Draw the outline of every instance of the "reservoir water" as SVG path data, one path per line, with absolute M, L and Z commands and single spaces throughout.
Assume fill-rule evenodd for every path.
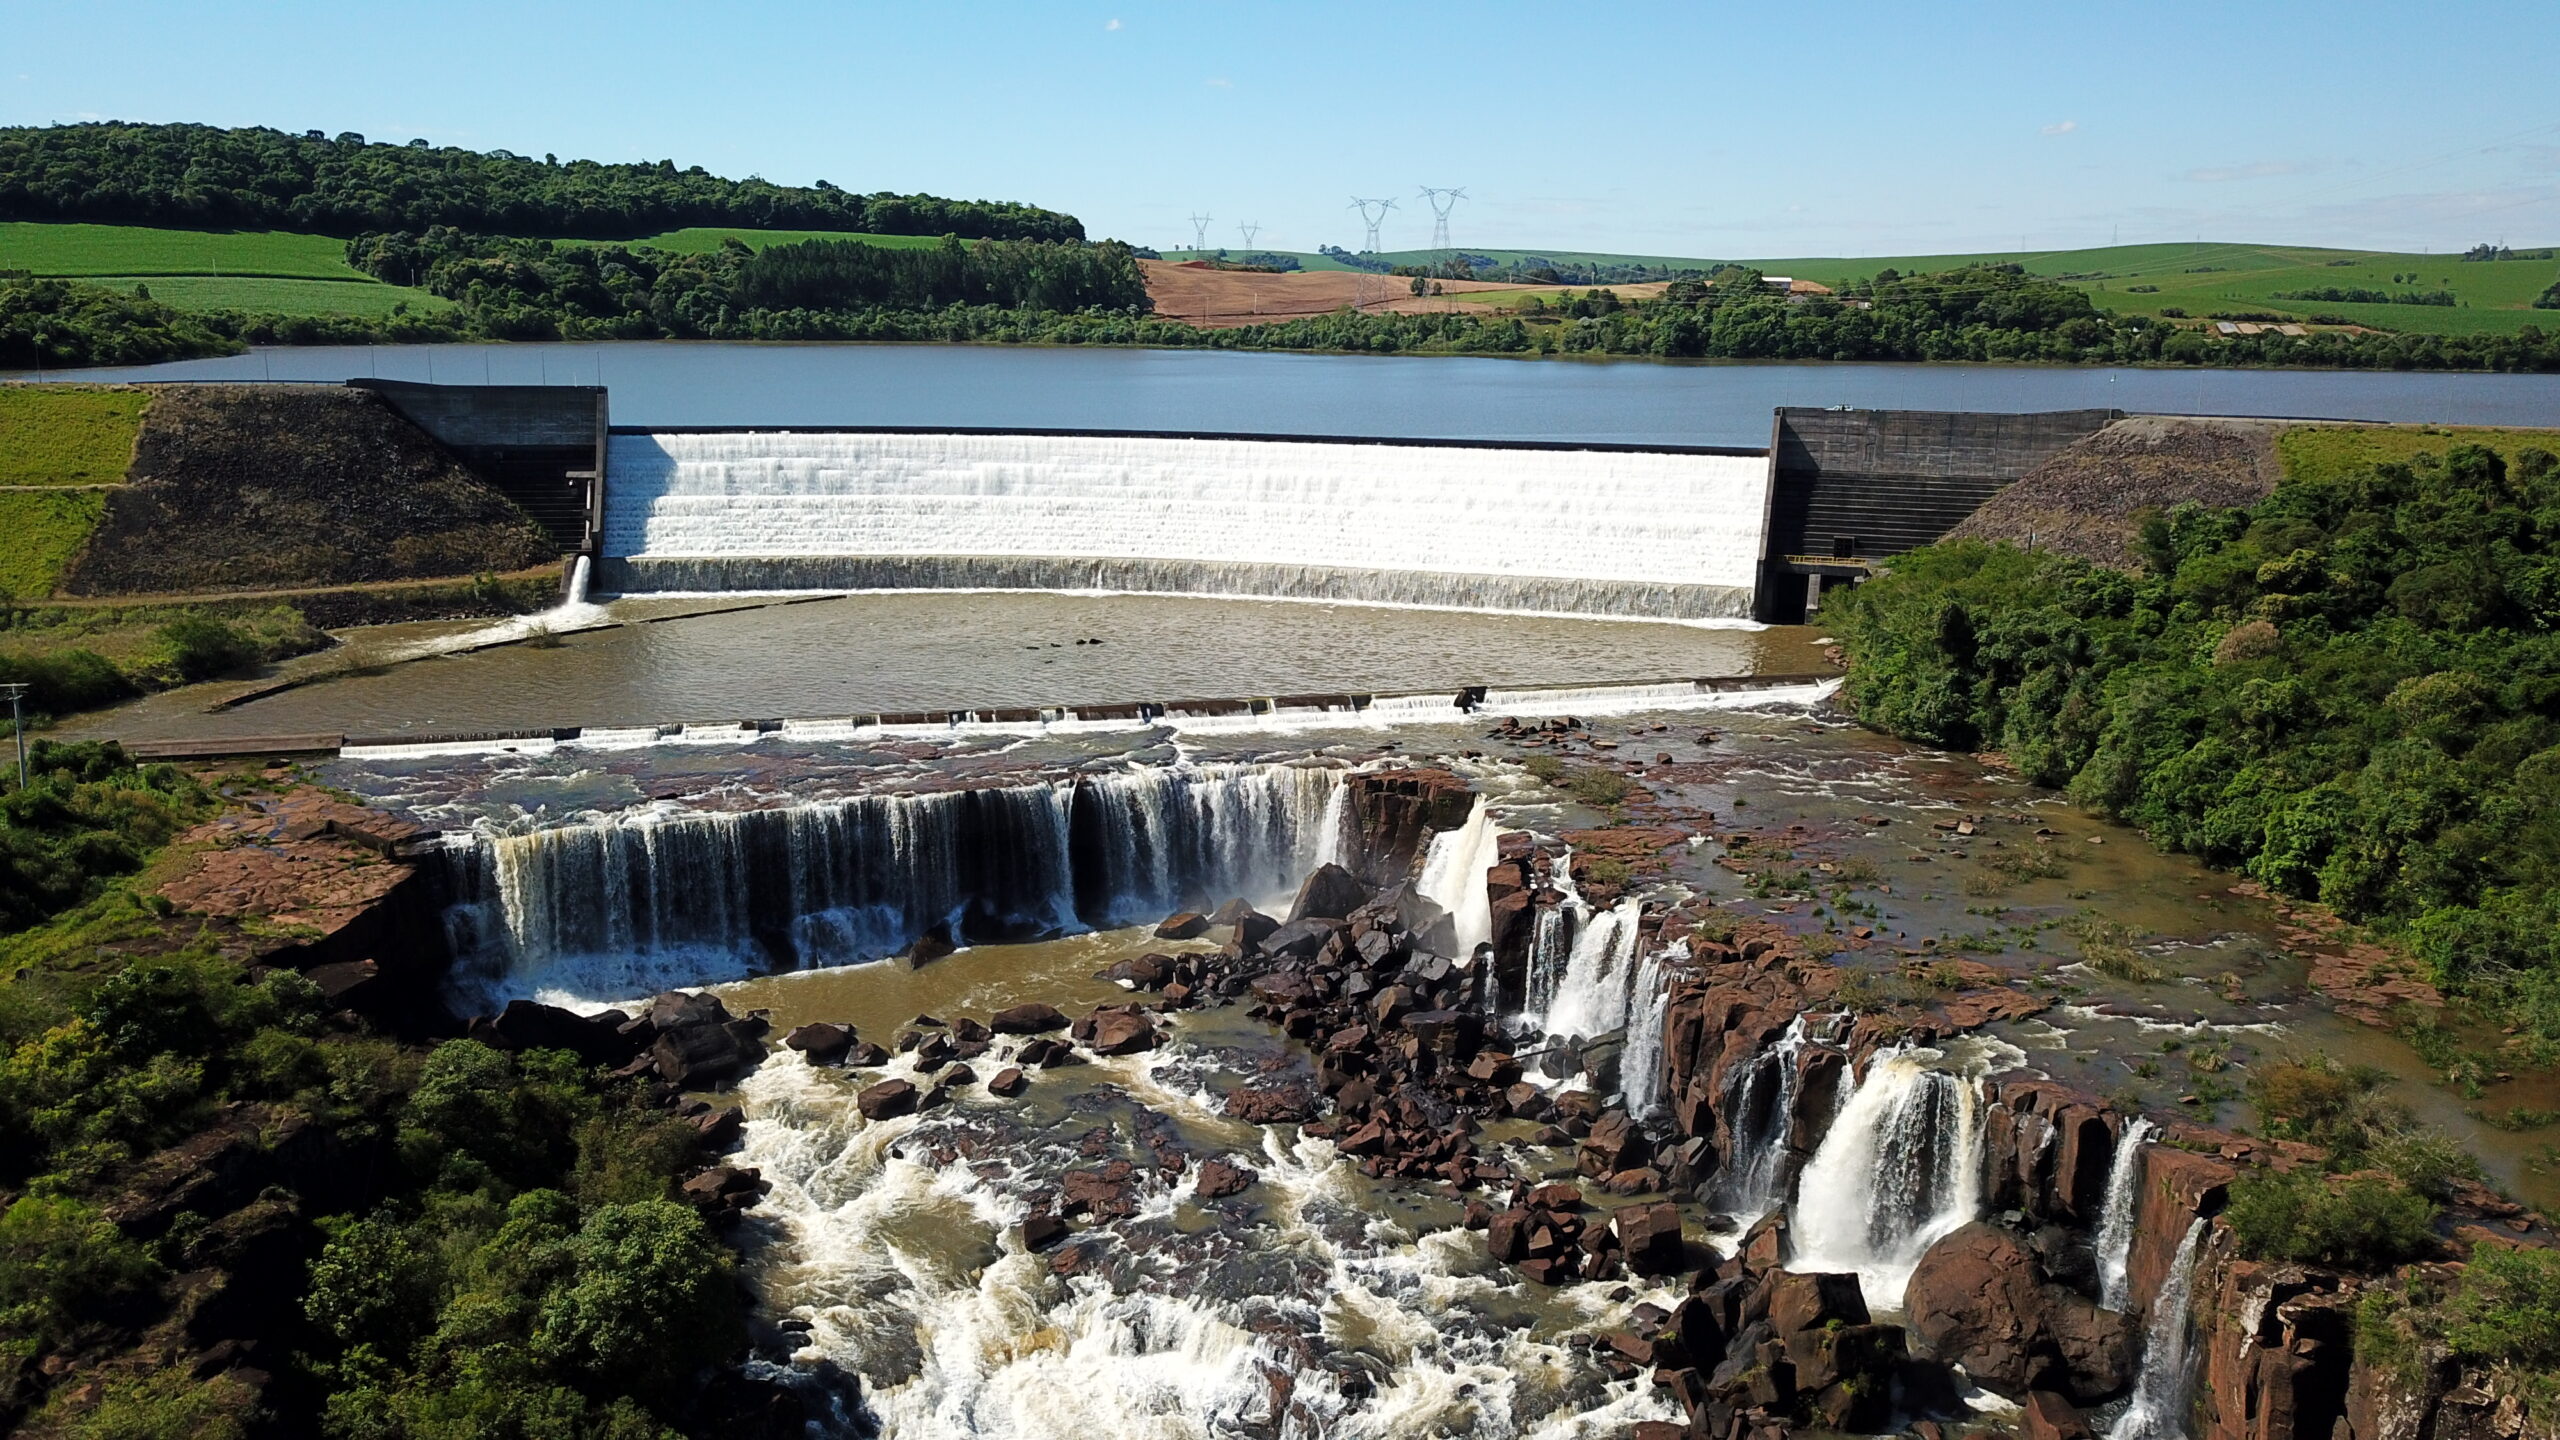
M 2278 416 L 2488 425 L 2560 424 L 2560 376 L 1949 365 L 1599 362 L 977 346 L 625 343 L 273 348 L 233 357 L 40 377 L 88 380 L 338 381 L 365 376 L 446 383 L 605 384 L 616 424 L 661 426 L 921 426 L 1036 427 L 1766 446 L 1774 406 L 2020 411 L 2107 407 L 2139 412 Z

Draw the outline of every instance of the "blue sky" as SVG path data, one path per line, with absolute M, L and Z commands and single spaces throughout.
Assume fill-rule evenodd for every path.
M 1455 243 L 1725 257 L 1920 253 L 2196 238 L 2444 250 L 2486 239 L 2560 244 L 2560 90 L 2550 82 L 2560 20 L 2551 0 L 2285 3 L 1663 4 L 837 4 L 160 4 L 11 0 L 0 56 L 0 121 L 197 120 L 611 159 L 659 158 L 789 182 L 1027 200 L 1080 214 L 1093 232 L 1163 246 L 1189 243 L 1191 213 L 1214 215 L 1213 239 L 1238 243 L 1235 221 L 1259 220 L 1264 247 L 1359 243 L 1349 195 L 1396 195 L 1384 245 L 1421 246 L 1430 232 L 1418 185 L 1463 185 Z

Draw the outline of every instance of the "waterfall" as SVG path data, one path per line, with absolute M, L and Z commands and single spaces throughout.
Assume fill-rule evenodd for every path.
M 1540 1025 L 1547 1034 L 1591 1038 L 1622 1030 L 1627 1022 L 1630 984 L 1639 941 L 1640 903 L 1631 896 L 1609 911 L 1592 914 L 1578 929 L 1566 967 Z
M 1785 1160 L 1792 1143 L 1792 1123 L 1800 1055 L 1809 1038 L 1808 1017 L 1799 1013 L 1776 1042 L 1728 1073 L 1723 1109 L 1731 1143 L 1718 1193 L 1718 1205 L 1735 1216 L 1757 1219 L 1785 1201 Z
M 1689 955 L 1686 939 L 1647 954 L 1636 974 L 1621 1063 L 1621 1091 L 1628 1111 L 1638 1119 L 1650 1118 L 1663 1108 L 1661 1091 L 1664 1027 L 1668 1006 L 1667 982 L 1669 965 Z
M 1804 1171 L 1794 1212 L 1790 1268 L 1801 1271 L 1855 1271 L 1872 1306 L 1896 1310 L 1913 1267 L 1933 1242 L 1975 1217 L 1979 1207 L 1983 1142 L 1979 1085 L 1971 1075 L 1940 1067 L 1947 1056 L 1933 1048 L 1903 1047 L 1878 1052 Z
M 2180 1440 L 2185 1434 L 2191 1399 L 2191 1332 L 2190 1297 L 2198 1249 L 2210 1222 L 2199 1217 L 2190 1225 L 2174 1257 L 2168 1277 L 2151 1305 L 2141 1369 L 2136 1380 L 2131 1402 L 2110 1431 L 2107 1440 Z
M 563 604 L 572 607 L 588 605 L 591 561 L 589 555 L 581 554 L 574 559 Z
M 1762 548 L 1767 463 L 1744 455 L 1094 434 L 662 433 L 613 436 L 602 538 L 604 584 L 622 590 L 968 588 L 1102 590 L 1237 594 L 1553 613 L 1732 619 L 1747 615 Z M 1569 492 L 1578 503 L 1523 524 L 1517 495 Z
M 2128 1302 L 2128 1264 L 2131 1243 L 2138 1217 L 2138 1187 L 2141 1147 L 2154 1128 L 2147 1119 L 2135 1118 L 2127 1123 L 2117 1143 L 2107 1185 L 2104 1212 L 2094 1243 L 2101 1282 L 2100 1305 L 2109 1311 L 2125 1312 Z
M 599 1001 L 770 970 L 877 959 L 944 925 L 956 940 L 1024 938 L 1150 920 L 1172 909 L 1283 893 L 1331 843 L 1325 823 L 1341 816 L 1342 771 L 1276 764 L 1140 768 L 1112 775 L 1016 786 L 850 798 L 752 811 L 703 813 L 651 807 L 518 834 L 476 834 L 449 851 L 457 899 L 447 923 L 461 957 L 456 984 L 479 1001 L 523 993 Z
M 1492 822 L 1487 799 L 1477 796 L 1465 823 L 1457 829 L 1436 833 L 1429 842 L 1418 886 L 1419 893 L 1451 916 L 1455 927 L 1454 956 L 1461 959 L 1470 957 L 1491 937 L 1491 916 L 1485 876 L 1498 858 L 1500 831 Z

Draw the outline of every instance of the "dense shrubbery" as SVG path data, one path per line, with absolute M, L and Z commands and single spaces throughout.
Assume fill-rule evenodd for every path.
M 379 1440 L 453 1436 L 637 1437 L 719 1432 L 720 1420 L 695 1414 L 703 1373 L 740 1350 L 744 1308 L 728 1253 L 673 1187 L 701 1158 L 695 1130 L 563 1052 L 502 1053 L 463 1039 L 423 1052 L 333 1020 L 317 986 L 289 969 L 254 976 L 204 923 L 118 881 L 216 800 L 204 785 L 166 766 L 133 767 L 113 745 L 37 745 L 34 784 L 0 799 L 0 1198 L 0 1429 L 24 1419 L 39 1433 L 225 1437 L 255 1429 Z M 263 1401 L 229 1375 L 199 1382 L 165 1354 L 173 1309 L 198 1303 L 210 1274 L 238 1269 L 227 1293 L 260 1297 L 258 1367 L 276 1376 Z M 204 1214 L 191 1199 L 156 1227 L 120 1223 L 192 1180 L 203 1155 L 259 1155 L 286 1180 Z M 104 1383 L 48 1386 L 48 1359 Z
M 204 811 L 209 802 L 201 786 L 167 764 L 133 767 L 113 743 L 59 744 L 38 740 L 29 749 L 30 784 L 17 789 L 13 753 L 0 754 L 9 789 L 0 796 L 0 933 L 20 929 L 96 896 L 109 879 L 138 870 L 145 856 Z
M 272 129 L 102 122 L 0 129 L 0 219 L 113 222 L 209 228 L 272 228 L 341 235 L 377 230 L 452 225 L 524 235 L 631 237 L 696 225 L 1079 241 L 1083 228 L 1073 217 L 1017 203 L 949 200 L 927 195 L 855 194 L 822 181 L 808 188 L 712 176 L 698 166 L 678 170 L 670 160 L 616 164 L 540 159 L 411 143 L 368 143 L 361 135 L 290 134 Z
M 2528 450 L 2512 470 L 2491 450 L 2466 445 L 2441 459 L 2287 483 L 2253 510 L 2181 509 L 2147 523 L 2141 543 L 2149 573 L 2130 577 L 2058 555 L 1969 542 L 1910 553 L 1826 614 L 1854 656 L 1849 698 L 1867 723 L 1929 744 L 2004 751 L 2027 776 L 2179 849 L 2401 934 L 2444 986 L 2504 1005 L 2549 1051 L 2560 1046 L 2560 633 L 2560 463 Z
M 2322 1264 L 2357 1270 L 2381 1270 L 2433 1252 L 2437 1243 L 2432 1228 L 2436 1207 L 2389 1178 L 2373 1175 L 2329 1176 L 2306 1169 L 2288 1173 L 2259 1170 L 2233 1181 L 2226 1216 L 2239 1252 L 2248 1258 Z
M 71 714 L 175 686 L 236 673 L 252 666 L 318 649 L 328 641 L 298 610 L 285 606 L 221 613 L 181 606 L 140 606 L 131 611 L 41 609 L 14 614 L 0 595 L 0 680 L 29 685 L 24 707 L 30 718 Z M 110 631 L 150 626 L 149 635 L 114 647 L 121 659 L 111 660 L 91 646 L 104 643 L 82 627 L 84 623 Z
M 213 319 L 181 312 L 160 303 L 100 287 L 57 280 L 0 280 L 0 371 L 108 365 L 136 365 L 234 352 L 243 347 Z

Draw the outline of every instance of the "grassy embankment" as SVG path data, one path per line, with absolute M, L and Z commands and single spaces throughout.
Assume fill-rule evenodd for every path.
M 344 241 L 325 236 L 275 231 L 194 231 L 151 227 L 78 223 L 0 222 L 0 271 L 25 270 L 40 278 L 66 278 L 123 290 L 146 287 L 151 297 L 181 310 L 206 311 L 224 309 L 292 315 L 389 316 L 399 304 L 419 313 L 450 308 L 450 303 L 422 290 L 386 284 L 347 265 Z
M 2207 242 L 2177 242 L 2045 252 L 2004 252 L 1862 257 L 1768 257 L 1739 261 L 1759 271 L 1840 287 L 1890 269 L 1906 274 L 1942 272 L 1968 265 L 2019 263 L 2031 274 L 2059 279 L 2089 293 L 2100 308 L 2114 314 L 2159 316 L 2166 307 L 2198 320 L 2215 312 L 2276 314 L 2299 322 L 2327 315 L 2365 327 L 2421 334 L 2508 334 L 2529 325 L 2560 330 L 2560 311 L 2532 309 L 2532 301 L 2560 277 L 2560 260 L 2461 261 L 2456 256 Z M 1537 257 L 1564 264 L 1657 266 L 1706 270 L 1727 261 L 1703 258 L 1459 247 L 1508 265 Z M 2458 302 L 2454 307 L 2279 299 L 2281 293 L 2334 288 L 2392 293 L 2451 290 Z M 1443 257 L 1438 251 L 1395 251 L 1379 256 L 1392 265 L 1429 265 Z M 1307 270 L 1344 269 L 1339 262 L 1314 253 L 1272 251 L 1296 257 Z M 1528 296 L 1491 292 L 1466 297 L 1470 302 L 1523 304 Z M 1168 259 L 1191 259 L 1192 251 L 1166 252 Z
M 0 386 L 0 533 L 13 537 L 0 551 L 0 680 L 30 683 L 29 710 L 38 721 L 185 684 L 231 675 L 327 646 L 329 639 L 309 618 L 317 613 L 333 624 L 531 610 L 548 603 L 557 581 L 548 569 L 530 573 L 223 595 L 140 595 L 76 599 L 59 594 L 66 572 L 90 543 L 115 489 L 123 485 L 151 397 L 140 389 L 51 385 Z

